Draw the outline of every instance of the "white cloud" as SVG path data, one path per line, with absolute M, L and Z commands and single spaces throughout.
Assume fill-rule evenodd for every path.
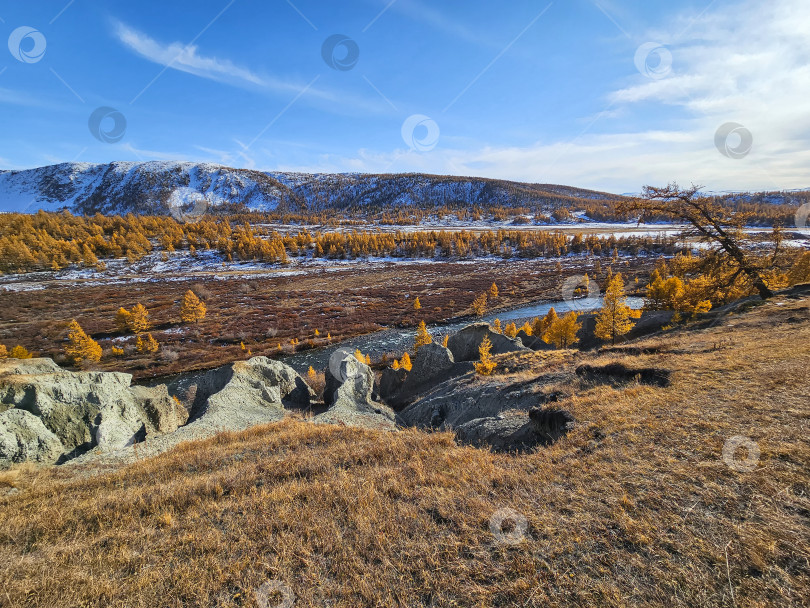
M 498 45 L 488 40 L 479 32 L 474 32 L 454 18 L 447 17 L 440 11 L 428 5 L 417 0 L 400 0 L 391 6 L 394 11 L 426 24 L 433 28 L 470 43 L 496 48 Z
M 395 152 L 377 154 L 362 150 L 353 158 L 324 157 L 317 170 L 410 171 L 486 176 L 529 181 L 562 183 L 617 192 L 639 191 L 644 184 L 662 185 L 673 180 L 686 184 L 693 182 L 714 190 L 772 190 L 810 187 L 810 114 L 807 110 L 810 92 L 810 3 L 805 0 L 773 0 L 767 3 L 749 0 L 738 4 L 714 5 L 696 20 L 693 12 L 669 21 L 666 28 L 646 32 L 645 39 L 665 43 L 673 54 L 673 73 L 665 79 L 652 80 L 635 72 L 625 86 L 607 94 L 606 105 L 613 109 L 598 119 L 599 135 L 584 134 L 571 141 L 541 142 L 525 147 L 484 147 L 462 150 L 446 137 L 429 154 Z M 739 122 L 752 132 L 755 145 L 745 158 L 736 160 L 725 157 L 715 148 L 714 137 L 719 126 L 727 122 Z M 613 117 L 634 112 L 641 106 L 668 121 L 666 128 L 606 133 Z
M 229 60 L 201 55 L 197 46 L 174 42 L 167 44 L 159 43 L 147 35 L 119 22 L 115 22 L 115 32 L 120 42 L 142 57 L 154 63 L 203 78 L 256 90 L 267 91 L 289 97 L 296 97 L 303 92 L 302 97 L 311 102 L 316 101 L 320 107 L 334 113 L 358 112 L 389 113 L 389 109 L 382 99 L 362 97 L 342 92 L 315 87 L 302 82 L 293 82 L 258 74 L 247 68 L 238 66 Z
M 240 82 L 260 86 L 268 86 L 266 81 L 248 69 L 237 66 L 230 61 L 213 57 L 204 57 L 198 53 L 198 47 L 193 45 L 186 45 L 176 42 L 165 45 L 158 42 L 146 35 L 118 21 L 116 25 L 116 35 L 123 44 L 144 58 L 161 65 L 209 79 L 226 82 Z

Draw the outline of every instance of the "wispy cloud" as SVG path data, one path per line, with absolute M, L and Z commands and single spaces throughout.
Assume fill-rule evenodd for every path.
M 235 86 L 286 96 L 296 96 L 305 90 L 305 97 L 321 102 L 323 108 L 334 113 L 342 113 L 348 109 L 354 112 L 361 111 L 379 113 L 389 113 L 388 108 L 374 98 L 368 98 L 308 85 L 304 82 L 288 81 L 258 73 L 248 68 L 236 65 L 230 60 L 201 54 L 197 45 L 186 45 L 180 42 L 160 43 L 146 34 L 128 26 L 120 21 L 115 21 L 115 34 L 121 43 L 142 57 L 156 64 L 200 77 Z
M 439 31 L 465 41 L 478 45 L 497 47 L 497 43 L 485 37 L 479 32 L 474 32 L 456 19 L 447 16 L 431 6 L 418 0 L 400 0 L 391 6 L 391 10 L 407 16 L 412 19 L 423 23 Z
M 121 22 L 115 22 L 115 33 L 120 42 L 142 57 L 157 64 L 201 77 L 223 82 L 241 83 L 264 87 L 271 83 L 250 70 L 236 65 L 230 60 L 204 56 L 200 54 L 196 45 L 187 45 L 177 42 L 163 44 Z

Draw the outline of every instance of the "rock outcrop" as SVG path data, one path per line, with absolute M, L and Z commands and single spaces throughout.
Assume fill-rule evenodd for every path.
M 671 324 L 674 316 L 674 311 L 648 311 L 643 313 L 639 319 L 634 321 L 634 325 L 628 333 L 618 339 L 616 343 L 622 343 L 661 331 L 663 327 Z M 596 321 L 596 313 L 589 312 L 580 315 L 579 321 L 583 324 L 577 334 L 578 340 L 576 347 L 581 350 L 585 350 L 606 345 L 610 343 L 595 336 Z
M 383 401 L 397 410 L 412 402 L 418 397 L 446 380 L 465 374 L 473 369 L 472 363 L 468 362 L 456 363 L 450 350 L 436 343 L 432 343 L 419 348 L 413 360 L 413 366 L 411 371 L 386 369 L 381 376 L 378 392 Z
M 377 389 L 377 393 L 382 401 L 391 404 L 392 401 L 401 390 L 403 386 L 408 373 L 404 368 L 395 369 L 388 367 L 382 372 Z
M 529 351 L 518 338 L 510 338 L 504 335 L 492 331 L 487 323 L 476 323 L 466 327 L 451 336 L 448 341 L 448 348 L 451 352 L 455 362 L 479 360 L 479 347 L 485 337 L 489 337 L 492 344 L 491 354 L 495 355 L 519 351 Z
M 8 413 L 14 410 L 29 412 L 51 435 L 45 436 L 41 455 L 35 458 L 42 462 L 51 461 L 56 448 L 51 436 L 56 437 L 61 447 L 58 458 L 68 458 L 95 447 L 105 450 L 119 449 L 149 436 L 173 431 L 187 419 L 185 409 L 168 395 L 165 388 L 130 387 L 131 374 L 108 372 L 72 372 L 62 369 L 51 360 L 43 359 L 7 359 L 0 361 L 0 411 L 6 414 L 6 428 L 10 429 L 13 420 L 21 439 L 30 438 L 32 433 L 42 438 L 41 429 L 27 417 Z M 14 450 L 0 447 L 0 457 L 15 461 L 28 459 L 29 447 Z
M 145 412 L 154 431 L 161 433 L 171 432 L 186 423 L 189 417 L 188 412 L 178 401 L 171 397 L 165 385 L 159 385 L 154 387 L 138 386 L 132 386 L 130 390 L 139 406 Z
M 440 377 L 454 366 L 455 360 L 451 350 L 436 343 L 430 343 L 419 348 L 414 358 L 412 369 L 408 374 L 404 383 L 403 390 L 407 392 L 416 393 L 424 387 L 434 384 L 434 380 Z
M 612 363 L 602 366 L 582 365 L 576 368 L 576 374 L 584 380 L 597 383 L 624 383 L 636 381 L 642 384 L 664 387 L 670 386 L 671 370 L 656 368 L 632 368 L 620 363 Z
M 328 410 L 314 417 L 313 423 L 342 424 L 352 426 L 363 426 L 372 428 L 395 429 L 395 414 L 389 407 L 373 400 L 374 375 L 370 367 L 351 354 L 347 354 L 343 359 L 334 362 L 334 371 L 331 364 L 326 371 L 326 384 L 325 401 L 329 406 Z
M 27 411 L 21 409 L 13 408 L 0 413 L 0 465 L 6 466 L 12 463 L 29 461 L 46 464 L 54 464 L 62 454 L 64 449 L 57 436 L 47 429 L 39 418 Z
M 517 333 L 516 338 L 521 340 L 521 343 L 526 347 L 534 351 L 547 350 L 553 350 L 554 346 L 545 342 L 539 337 L 528 334 L 522 330 Z
M 456 430 L 456 438 L 459 442 L 480 447 L 488 447 L 494 451 L 503 452 L 512 451 L 523 452 L 538 446 L 547 445 L 557 440 L 574 427 L 574 418 L 568 411 L 555 408 L 532 408 L 527 414 L 524 412 L 474 419 L 459 426 Z
M 293 408 L 307 408 L 315 394 L 300 375 L 284 363 L 261 356 L 244 361 L 237 361 L 206 372 L 198 382 L 192 410 L 192 421 L 189 426 L 216 428 L 227 430 L 240 430 L 254 425 L 278 421 L 286 415 L 285 406 Z
M 436 386 L 398 413 L 400 424 L 404 426 L 415 426 L 428 429 L 454 429 L 465 423 L 477 418 L 494 417 L 508 410 L 527 410 L 545 401 L 545 395 L 541 392 L 546 385 L 552 385 L 562 381 L 570 381 L 570 375 L 563 372 L 553 372 L 517 385 L 505 378 L 491 377 L 484 383 L 473 373 L 451 379 Z

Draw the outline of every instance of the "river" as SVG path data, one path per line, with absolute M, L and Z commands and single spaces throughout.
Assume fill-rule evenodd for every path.
M 310 366 L 317 370 L 322 370 L 327 367 L 331 356 L 337 349 L 359 350 L 377 360 L 387 353 L 393 353 L 400 357 L 406 349 L 412 349 L 416 332 L 415 328 L 401 329 L 397 328 L 383 330 L 334 343 L 328 347 L 305 351 L 277 358 L 305 376 Z M 499 317 L 503 325 L 510 321 L 515 321 L 519 326 L 526 320 L 544 316 L 552 307 L 560 314 L 574 310 L 581 313 L 596 310 L 602 306 L 602 297 L 594 297 L 548 302 L 541 302 L 510 310 L 493 313 L 484 316 L 481 320 L 490 323 Z M 166 384 L 171 394 L 183 398 L 191 385 L 195 384 L 203 371 L 190 371 L 168 376 L 145 379 L 141 383 L 150 386 Z M 435 341 L 441 341 L 445 334 L 451 334 L 476 321 L 468 318 L 464 320 L 428 326 L 428 330 Z M 645 302 L 642 298 L 628 297 L 626 301 L 629 306 L 635 309 L 641 308 Z
M 330 356 L 338 349 L 360 350 L 363 354 L 369 354 L 374 361 L 386 353 L 394 353 L 398 356 L 413 346 L 416 331 L 414 327 L 406 329 L 387 329 L 345 340 L 325 348 L 305 351 L 279 358 L 300 373 L 305 373 L 311 365 L 316 370 L 322 370 L 327 366 Z M 484 316 L 482 321 L 491 322 L 499 318 L 504 326 L 510 321 L 520 321 L 519 326 L 523 321 L 544 316 L 553 307 L 557 313 L 565 313 L 574 310 L 578 312 L 594 311 L 602 306 L 602 299 L 598 297 L 567 301 L 543 302 L 507 311 L 501 311 Z M 428 330 L 435 341 L 441 341 L 445 334 L 451 334 L 476 321 L 468 319 L 457 322 L 428 326 Z M 637 309 L 642 307 L 644 302 L 642 298 L 628 297 L 627 304 L 631 307 Z

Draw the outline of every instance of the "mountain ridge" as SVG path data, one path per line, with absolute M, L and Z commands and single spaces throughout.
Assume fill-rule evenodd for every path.
M 377 208 L 408 206 L 466 205 L 515 207 L 522 206 L 556 207 L 564 199 L 599 200 L 617 200 L 625 197 L 608 193 L 561 185 L 529 183 L 478 177 L 431 175 L 422 173 L 387 174 L 341 173 L 307 173 L 237 169 L 218 164 L 175 161 L 155 161 L 139 162 L 118 161 L 104 164 L 66 163 L 24 170 L 0 170 L 0 211 L 68 210 L 82 214 L 169 213 L 174 206 L 192 203 L 202 198 L 210 205 L 237 204 L 256 211 L 345 209 L 354 207 Z
M 304 212 L 357 209 L 373 212 L 412 207 L 426 209 L 442 207 L 529 208 L 547 213 L 563 207 L 571 211 L 597 201 L 610 205 L 633 195 L 610 193 L 564 185 L 523 182 L 481 177 L 440 175 L 421 173 L 308 173 L 241 169 L 213 163 L 182 161 L 115 161 L 101 164 L 72 162 L 22 170 L 0 170 L 0 211 L 13 212 L 59 211 L 65 209 L 77 214 L 168 214 L 179 208 L 195 207 L 202 200 L 207 207 L 227 206 L 254 211 Z M 733 203 L 759 202 L 772 204 L 801 203 L 807 190 L 751 193 L 739 192 L 706 193 Z

